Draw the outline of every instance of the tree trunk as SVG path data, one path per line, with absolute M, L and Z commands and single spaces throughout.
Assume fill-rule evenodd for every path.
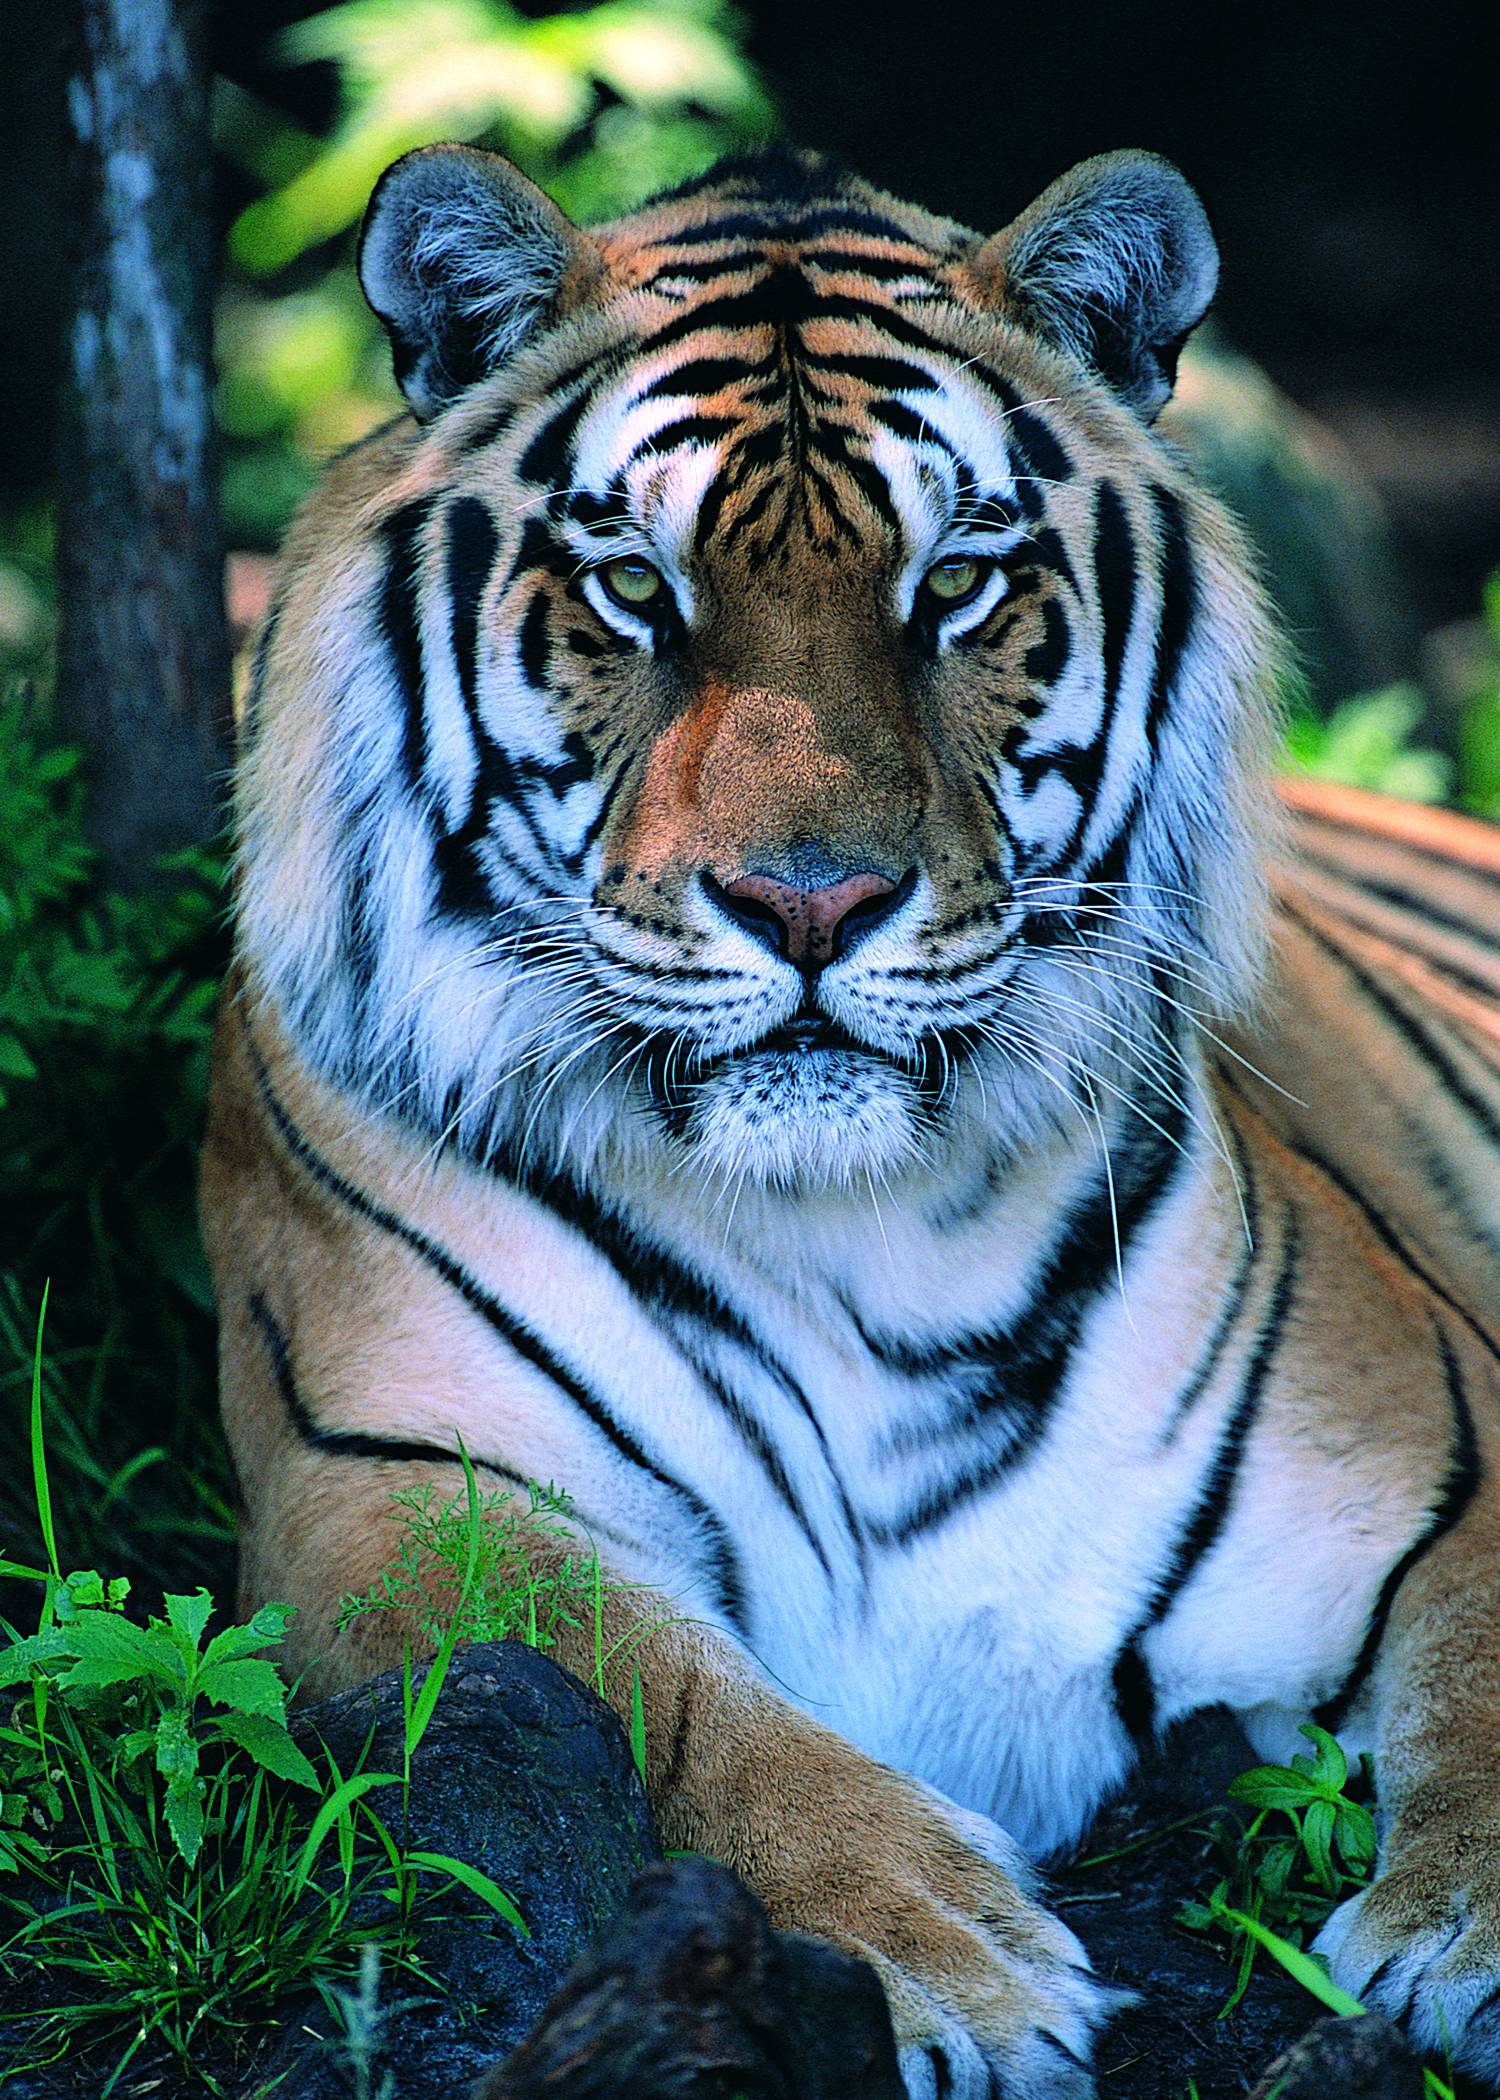
M 199 0 L 67 0 L 73 48 L 68 88 L 73 242 L 71 296 L 66 304 L 58 530 L 61 606 L 57 682 L 58 720 L 85 748 L 91 784 L 90 824 L 106 881 L 132 888 L 148 881 L 159 854 L 212 838 L 218 826 L 218 789 L 227 756 L 228 662 L 211 403 L 211 344 L 214 256 L 207 88 Z

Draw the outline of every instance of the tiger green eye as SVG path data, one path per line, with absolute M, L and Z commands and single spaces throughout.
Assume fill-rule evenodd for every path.
M 622 557 L 602 565 L 598 572 L 608 593 L 625 607 L 633 609 L 648 605 L 658 598 L 664 587 L 662 577 L 652 565 L 635 557 Z
M 924 575 L 923 584 L 928 593 L 946 606 L 956 605 L 972 597 L 979 587 L 985 572 L 984 565 L 976 558 L 953 556 L 937 562 Z

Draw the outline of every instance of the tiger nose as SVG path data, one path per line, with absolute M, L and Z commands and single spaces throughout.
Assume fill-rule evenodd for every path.
M 817 970 L 842 953 L 851 940 L 891 914 L 910 893 L 913 877 L 897 883 L 873 871 L 859 872 L 828 886 L 802 890 L 765 875 L 747 874 L 724 884 L 705 872 L 704 884 L 714 902 L 746 931 L 803 970 Z

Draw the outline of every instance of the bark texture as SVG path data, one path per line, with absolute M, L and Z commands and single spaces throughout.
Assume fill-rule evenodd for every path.
M 71 37 L 67 97 L 72 245 L 65 334 L 57 562 L 62 599 L 58 669 L 58 720 L 85 747 L 92 781 L 91 824 L 106 880 L 134 888 L 147 879 L 159 854 L 213 836 L 227 748 L 228 669 L 211 400 L 211 342 L 214 257 L 207 91 L 199 0 L 66 0 Z

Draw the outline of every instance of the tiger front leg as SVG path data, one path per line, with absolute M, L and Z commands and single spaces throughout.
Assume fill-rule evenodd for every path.
M 616 1659 L 604 1672 L 604 1694 L 625 1719 L 640 1675 L 648 1785 L 664 1845 L 703 1852 L 734 1868 L 758 1894 L 778 1928 L 826 1939 L 871 1962 L 886 1989 L 910 2100 L 1083 2100 L 1095 2090 L 1088 2069 L 1092 2032 L 1122 2000 L 1093 1979 L 1079 1941 L 1028 1894 L 1025 1857 L 992 1823 L 870 1758 L 767 1685 L 733 1640 L 698 1622 L 676 1618 L 663 1597 L 611 1579 L 608 1569 L 596 1605 L 558 1629 L 556 1660 L 593 1682 L 599 1654 Z M 397 1542 L 391 1488 L 424 1484 L 426 1469 L 394 1463 L 335 1480 L 322 1454 L 294 1451 L 263 1473 L 243 1538 L 246 1607 L 274 1594 L 296 1605 L 290 1648 L 310 1690 L 336 1690 L 400 1662 L 405 1639 L 421 1634 L 395 1613 L 363 1614 L 336 1631 L 336 1598 L 375 1585 Z M 554 1534 L 536 1539 L 527 1557 L 536 1570 L 563 1546 Z
M 729 1639 L 680 1621 L 658 1629 L 638 1650 L 645 1692 L 653 1802 L 666 1845 L 703 1851 L 731 1865 L 757 1891 L 777 1927 L 830 1940 L 873 1964 L 888 1994 L 906 2086 L 913 2100 L 1081 2099 L 1095 2090 L 1088 2068 L 1093 2030 L 1122 2001 L 1092 1978 L 1079 1941 L 1028 1894 L 1029 1871 L 1018 1847 L 984 1817 L 963 1811 L 933 1790 L 874 1761 L 764 1685 Z
M 1417 1561 L 1396 1591 L 1371 1683 L 1376 1715 L 1375 1771 L 1381 1839 L 1376 1879 L 1334 1913 L 1317 1941 L 1340 1985 L 1406 2025 L 1416 2043 L 1485 2081 L 1493 2089 L 1500 2081 L 1500 1494 L 1488 1483 L 1481 1486 L 1458 1523 Z

